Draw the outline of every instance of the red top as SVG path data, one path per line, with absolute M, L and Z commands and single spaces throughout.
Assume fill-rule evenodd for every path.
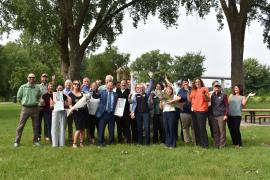
M 191 92 L 190 96 L 190 100 L 192 105 L 193 111 L 197 111 L 202 112 L 208 111 L 208 102 L 207 102 L 205 97 L 204 94 L 208 96 L 209 98 L 209 92 L 207 87 L 202 87 L 199 89 L 193 89 Z

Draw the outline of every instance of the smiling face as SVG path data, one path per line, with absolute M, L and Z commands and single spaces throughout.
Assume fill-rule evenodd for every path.
M 73 90 L 76 91 L 80 91 L 80 82 L 76 80 L 74 80 L 72 84 Z
M 35 75 L 32 73 L 29 74 L 27 79 L 29 84 L 34 84 L 35 82 Z
M 109 81 L 111 82 L 108 82 L 106 86 L 108 91 L 111 91 L 109 92 L 113 91 L 114 86 L 113 83 L 114 82 Z
M 201 83 L 200 79 L 196 79 L 195 81 L 195 85 L 197 88 L 201 88 L 202 87 L 202 83 Z
M 170 96 L 173 94 L 173 90 L 172 87 L 168 86 L 167 88 L 166 86 L 166 94 Z

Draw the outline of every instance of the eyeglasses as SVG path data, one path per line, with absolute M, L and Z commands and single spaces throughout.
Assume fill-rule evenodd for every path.
M 35 79 L 35 77 L 27 77 L 30 79 Z
M 73 85 L 79 86 L 81 84 L 77 83 L 73 83 Z
M 49 77 L 47 76 L 41 76 L 47 78 Z

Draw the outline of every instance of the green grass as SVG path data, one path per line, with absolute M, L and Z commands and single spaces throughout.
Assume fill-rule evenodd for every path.
M 270 145 L 270 127 L 264 126 L 241 127 L 244 147 L 241 149 L 236 149 L 232 146 L 228 131 L 227 132 L 228 147 L 219 150 L 212 147 L 212 140 L 210 141 L 211 147 L 207 150 L 189 145 L 184 145 L 179 142 L 177 148 L 172 150 L 166 149 L 161 145 L 152 145 L 148 147 L 135 145 L 116 145 L 108 146 L 100 149 L 93 145 L 78 149 L 74 149 L 70 147 L 58 148 L 53 148 L 49 145 L 44 145 L 41 147 L 33 147 L 31 141 L 32 136 L 31 121 L 27 122 L 22 139 L 22 146 L 18 148 L 12 148 L 20 109 L 19 105 L 9 104 L 0 104 L 0 179 L 103 179 L 238 179 L 270 179 Z M 129 153 L 121 153 L 126 150 Z

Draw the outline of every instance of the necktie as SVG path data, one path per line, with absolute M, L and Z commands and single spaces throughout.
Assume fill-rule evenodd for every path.
M 108 112 L 112 112 L 111 101 L 111 92 L 109 92 L 108 97 Z

